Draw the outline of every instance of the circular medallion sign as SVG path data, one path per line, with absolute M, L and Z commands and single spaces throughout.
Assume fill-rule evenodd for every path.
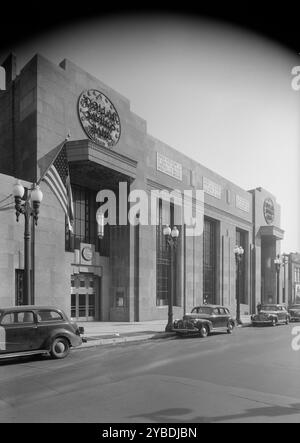
M 120 120 L 117 112 L 110 100 L 102 93 L 97 90 L 91 89 L 83 92 L 79 97 L 78 106 L 79 117 L 84 130 L 91 140 L 105 147 L 113 147 L 119 140 L 121 131 Z
M 274 216 L 275 212 L 274 208 L 274 204 L 271 198 L 266 198 L 264 202 L 263 209 L 265 219 L 268 224 L 271 224 L 274 220 Z
M 82 258 L 83 256 L 84 260 L 89 261 L 92 259 L 93 255 L 92 249 L 89 247 L 84 247 L 82 250 Z

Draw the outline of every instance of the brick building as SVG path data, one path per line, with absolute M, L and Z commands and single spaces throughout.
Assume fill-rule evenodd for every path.
M 0 267 L 0 305 L 22 303 L 23 241 L 23 221 L 16 222 L 13 207 L 3 206 L 17 178 L 22 180 L 25 186 L 37 181 L 41 173 L 41 163 L 70 131 L 72 139 L 66 143 L 75 209 L 74 233 L 68 231 L 64 214 L 58 201 L 44 182 L 40 183 L 44 197 L 40 209 L 39 222 L 31 238 L 36 253 L 32 253 L 33 283 L 32 295 L 35 303 L 59 305 L 74 318 L 105 321 L 137 321 L 167 318 L 168 295 L 171 286 L 170 275 L 174 277 L 174 315 L 178 316 L 204 301 L 226 305 L 235 313 L 237 293 L 241 302 L 241 314 L 253 312 L 258 301 L 276 301 L 276 273 L 273 260 L 280 251 L 280 240 L 284 237 L 280 224 L 280 207 L 273 195 L 261 188 L 247 191 L 148 134 L 146 121 L 131 111 L 129 100 L 68 60 L 64 60 L 57 66 L 40 55 L 34 56 L 16 76 L 15 57 L 11 54 L 2 64 L 6 72 L 6 89 L 0 92 L 0 203 Z M 119 224 L 105 226 L 103 239 L 98 239 L 96 216 L 98 205 L 96 197 L 99 190 L 110 190 L 118 197 L 124 190 L 128 194 L 135 190 L 143 190 L 147 196 L 152 190 L 182 193 L 186 190 L 193 191 L 204 190 L 204 227 L 202 235 L 187 237 L 181 211 L 180 233 L 172 274 L 170 270 L 171 263 L 162 234 L 164 215 L 171 225 L 177 208 L 176 198 L 169 207 L 162 196 L 156 201 L 157 226 L 124 224 L 120 223 L 123 209 L 118 209 L 117 217 Z M 238 277 L 234 249 L 237 244 L 243 247 L 244 252 Z M 89 105 L 90 121 L 84 116 Z

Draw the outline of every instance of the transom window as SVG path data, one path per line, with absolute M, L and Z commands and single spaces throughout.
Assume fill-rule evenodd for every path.
M 72 192 L 74 211 L 74 218 L 73 233 L 69 232 L 68 225 L 66 222 L 65 239 L 65 247 L 67 251 L 72 251 L 75 249 L 80 249 L 80 243 L 84 243 L 93 244 L 97 252 L 101 251 L 101 255 L 105 256 L 109 256 L 109 228 L 106 224 L 104 228 L 104 238 L 100 241 L 97 234 L 97 228 L 96 213 L 99 205 L 96 201 L 96 192 L 88 188 L 72 184 Z

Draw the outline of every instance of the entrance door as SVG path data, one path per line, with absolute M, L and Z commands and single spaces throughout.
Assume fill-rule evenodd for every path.
M 71 276 L 71 317 L 76 320 L 81 321 L 91 321 L 96 320 L 96 298 L 98 283 L 98 278 L 91 274 L 79 274 Z

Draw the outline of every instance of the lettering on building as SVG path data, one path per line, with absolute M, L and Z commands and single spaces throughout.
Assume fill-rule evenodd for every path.
M 116 145 L 120 137 L 121 129 L 120 120 L 117 112 L 110 100 L 102 93 L 100 91 L 91 89 L 85 91 L 80 95 L 78 103 L 78 110 L 79 116 L 83 129 L 91 140 L 105 147 L 110 148 Z
M 222 195 L 222 189 L 220 185 L 206 177 L 203 177 L 203 188 L 204 192 L 218 199 L 221 199 Z
M 245 212 L 249 212 L 250 210 L 250 204 L 248 200 L 238 195 L 236 195 L 236 207 L 241 210 Z
M 157 152 L 157 170 L 166 174 L 178 180 L 182 181 L 182 165 L 179 163 Z
M 264 200 L 263 209 L 264 217 L 267 224 L 271 224 L 274 220 L 275 209 L 274 208 L 274 204 L 271 198 L 267 198 Z

